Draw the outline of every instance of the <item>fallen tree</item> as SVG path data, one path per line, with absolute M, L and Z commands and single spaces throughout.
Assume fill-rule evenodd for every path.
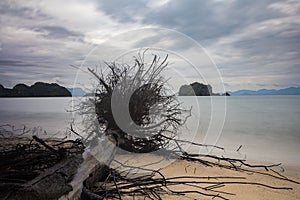
M 156 151 L 167 146 L 169 139 L 176 137 L 178 128 L 184 124 L 190 115 L 190 110 L 182 109 L 175 96 L 170 93 L 165 85 L 165 80 L 161 73 L 168 65 L 168 55 L 163 60 L 155 54 L 150 63 L 146 63 L 145 58 L 146 51 L 133 58 L 135 63 L 131 66 L 126 64 L 106 63 L 108 72 L 104 73 L 96 73 L 94 69 L 88 68 L 88 71 L 98 80 L 98 85 L 94 92 L 95 96 L 92 106 L 97 117 L 98 125 L 97 129 L 101 129 L 106 130 L 102 133 L 113 139 L 117 146 L 122 149 L 131 152 L 144 153 Z M 82 105 L 84 113 L 92 107 L 85 101 Z M 100 133 L 99 134 L 95 137 L 99 137 Z
M 195 193 L 201 197 L 205 196 L 218 199 L 228 199 L 235 194 L 222 189 L 227 185 L 253 185 L 278 190 L 289 190 L 293 188 L 270 185 L 255 181 L 249 181 L 243 176 L 177 176 L 167 177 L 158 169 L 150 169 L 148 165 L 138 166 L 130 165 L 117 159 L 116 155 L 122 156 L 119 151 L 142 154 L 147 153 L 152 153 L 165 159 L 175 159 L 199 163 L 207 167 L 219 167 L 249 173 L 253 173 L 296 184 L 300 183 L 284 176 L 274 169 L 280 165 L 251 165 L 246 160 L 207 154 L 195 154 L 186 151 L 181 147 L 186 144 L 223 150 L 222 147 L 197 143 L 178 139 L 179 127 L 184 125 L 192 110 L 183 109 L 175 96 L 170 94 L 165 85 L 165 80 L 160 73 L 168 66 L 167 56 L 161 60 L 156 54 L 148 64 L 145 60 L 145 51 L 134 58 L 134 64 L 130 66 L 125 64 L 107 63 L 108 72 L 97 72 L 89 67 L 88 71 L 98 82 L 94 98 L 89 98 L 78 106 L 79 113 L 85 118 L 86 126 L 82 132 L 77 132 L 71 124 L 70 131 L 80 138 L 76 140 L 64 140 L 42 139 L 36 136 L 19 140 L 11 136 L 11 145 L 7 145 L 2 137 L 0 172 L 0 199 L 115 199 L 135 199 L 136 197 L 146 199 L 161 199 L 166 195 L 184 195 L 190 193 Z M 191 186 L 186 190 L 174 190 L 173 186 Z M 28 133 L 24 128 L 23 133 Z
M 145 153 L 158 152 L 162 150 L 167 153 L 163 156 L 200 163 L 208 167 L 216 166 L 239 171 L 255 173 L 298 184 L 299 182 L 289 179 L 273 169 L 281 164 L 271 165 L 251 165 L 246 160 L 213 155 L 192 154 L 183 150 L 182 145 L 187 144 L 218 149 L 224 149 L 213 145 L 206 145 L 178 139 L 178 128 L 183 125 L 191 114 L 191 110 L 183 109 L 174 95 L 170 95 L 165 87 L 165 80 L 160 74 L 168 65 L 167 56 L 162 60 L 154 54 L 152 61 L 148 63 L 144 60 L 146 51 L 133 58 L 135 63 L 131 66 L 124 64 L 106 63 L 109 72 L 97 72 L 89 67 L 88 70 L 98 82 L 94 99 L 81 103 L 82 113 L 96 113 L 95 117 L 99 127 L 93 129 L 86 139 L 92 143 L 94 137 L 108 137 L 120 150 L 136 153 Z M 276 190 L 289 190 L 293 188 L 268 185 L 258 182 L 249 182 L 243 177 L 197 177 L 199 181 L 191 181 L 192 177 L 178 176 L 167 178 L 158 170 L 148 169 L 147 166 L 138 167 L 121 162 L 113 158 L 114 167 L 109 167 L 101 172 L 106 175 L 91 185 L 84 185 L 82 199 L 116 199 L 142 197 L 146 199 L 161 199 L 163 195 L 182 195 L 190 193 L 222 199 L 227 199 L 232 193 L 220 190 L 224 186 L 233 184 L 244 185 L 255 185 Z M 177 191 L 170 188 L 175 185 L 190 185 L 194 189 L 183 191 Z M 136 169 L 140 170 L 141 174 L 130 173 Z M 94 126 L 88 125 L 89 130 Z M 95 130 L 104 130 L 99 133 Z
M 84 146 L 80 140 L 67 140 L 63 141 L 58 139 L 42 139 L 36 136 L 31 139 L 27 137 L 21 137 L 13 136 L 6 138 L 1 138 L 0 167 L 0 199 L 56 199 L 72 190 L 72 188 L 69 183 L 77 172 L 77 168 L 83 160 L 81 155 L 84 149 Z

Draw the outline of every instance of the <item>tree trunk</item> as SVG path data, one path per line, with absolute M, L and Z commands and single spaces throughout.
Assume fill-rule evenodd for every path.
M 115 144 L 113 143 L 105 137 L 98 142 L 98 144 L 93 147 L 88 147 L 83 154 L 84 161 L 79 167 L 77 173 L 74 177 L 70 184 L 72 186 L 73 190 L 66 195 L 62 196 L 59 200 L 72 199 L 79 199 L 81 196 L 88 195 L 88 188 L 93 186 L 95 182 L 99 181 L 106 178 L 106 172 L 107 166 L 109 166 L 114 157 L 115 153 Z
M 83 154 L 79 154 L 72 156 L 66 158 L 44 172 L 32 180 L 24 184 L 14 184 L 6 186 L 9 188 L 5 194 L 1 194 L 2 197 L 7 200 L 52 200 L 79 199 L 84 191 L 88 196 L 88 189 L 93 186 L 95 182 L 100 181 L 107 176 L 107 169 L 114 156 L 115 150 L 115 144 L 110 141 L 105 137 L 98 140 L 95 145 L 87 147 Z
M 13 200 L 11 199 L 18 200 L 40 200 L 57 199 L 63 195 L 71 191 L 73 189 L 69 183 L 72 179 L 76 173 L 78 167 L 83 160 L 82 155 L 76 155 L 65 159 L 47 170 L 34 179 L 22 185 L 17 189 L 13 190 L 7 197 L 6 199 Z

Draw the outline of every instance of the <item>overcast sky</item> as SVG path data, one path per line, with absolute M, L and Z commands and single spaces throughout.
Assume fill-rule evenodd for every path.
M 56 82 L 68 87 L 73 85 L 77 70 L 69 65 L 80 65 L 84 58 L 97 46 L 101 49 L 99 59 L 104 59 L 103 54 L 107 53 L 104 42 L 111 44 L 116 40 L 115 47 L 121 46 L 130 43 L 130 47 L 134 48 L 152 45 L 157 48 L 164 48 L 168 47 L 170 51 L 197 56 L 194 49 L 189 45 L 189 41 L 194 40 L 202 46 L 217 66 L 225 85 L 225 90 L 231 91 L 240 89 L 281 88 L 300 85 L 300 0 L 283 0 L 279 1 L 263 0 L 135 0 L 86 1 L 82 0 L 62 1 L 57 0 L 41 1 L 15 1 L 1 0 L 0 5 L 1 22 L 0 29 L 0 84 L 9 87 L 21 82 L 30 85 L 37 81 Z M 137 34 L 133 31 L 129 37 L 119 37 L 119 40 L 111 39 L 127 31 L 137 30 L 144 28 L 150 28 L 166 30 L 170 29 L 168 36 L 168 46 L 163 35 L 167 32 L 154 31 L 150 29 L 142 34 Z M 187 80 L 192 81 L 198 80 L 197 74 L 192 73 Z M 177 70 L 187 71 L 183 66 Z M 190 38 L 185 40 L 179 37 Z M 178 31 L 177 35 L 173 31 Z

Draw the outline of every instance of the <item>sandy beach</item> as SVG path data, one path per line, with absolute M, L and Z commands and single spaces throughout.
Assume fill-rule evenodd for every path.
M 271 200 L 278 199 L 293 200 L 300 199 L 300 166 L 283 166 L 284 170 L 280 167 L 273 168 L 282 175 L 281 177 L 278 173 L 270 171 L 267 172 L 265 169 L 244 168 L 242 169 L 254 171 L 256 172 L 238 171 L 217 166 L 209 167 L 200 163 L 177 159 L 165 159 L 164 157 L 154 154 L 120 154 L 116 156 L 117 163 L 113 161 L 111 167 L 118 169 L 118 171 L 130 172 L 133 174 L 137 172 L 137 174 L 145 173 L 145 171 L 136 171 L 126 167 L 119 167 L 117 162 L 122 163 L 123 165 L 144 168 L 154 170 L 158 170 L 165 178 L 174 182 L 179 182 L 183 181 L 186 183 L 172 185 L 171 183 L 166 187 L 161 187 L 166 191 L 173 191 L 173 194 L 163 194 L 161 199 L 213 199 L 254 200 Z M 261 164 L 259 161 L 249 161 L 246 163 L 255 164 Z M 174 192 L 182 192 L 187 191 L 180 195 L 174 195 Z M 7 147 L 11 141 L 5 139 Z M 219 186 L 212 188 L 212 185 Z M 263 163 L 268 165 L 273 163 Z M 132 196 L 127 198 L 132 200 Z M 277 189 L 279 188 L 286 188 L 284 189 Z M 221 195 L 219 197 L 215 195 Z M 210 196 L 204 195 L 209 194 Z
M 285 171 L 280 167 L 273 168 L 287 178 L 299 183 L 297 183 L 285 180 L 281 180 L 272 176 L 272 175 L 281 177 L 273 172 L 262 169 L 245 168 L 245 169 L 254 170 L 259 173 L 243 172 L 216 166 L 212 167 L 208 167 L 199 163 L 182 160 L 166 160 L 162 162 L 157 162 L 159 158 L 152 155 L 148 156 L 135 154 L 137 155 L 118 155 L 118 160 L 127 165 L 140 166 L 147 166 L 147 169 L 159 169 L 166 179 L 177 177 L 186 177 L 184 178 L 177 178 L 172 181 L 188 181 L 188 184 L 177 184 L 163 189 L 170 190 L 178 192 L 183 191 L 196 191 L 188 194 L 188 192 L 183 195 L 173 195 L 167 194 L 162 196 L 162 199 L 223 199 L 212 196 L 206 196 L 200 193 L 219 195 L 224 199 L 243 200 L 271 200 L 278 199 L 293 200 L 300 199 L 300 167 L 296 166 L 283 166 Z M 212 185 L 213 182 L 224 182 L 224 183 L 213 189 L 216 192 L 205 190 L 204 188 Z M 279 188 L 291 188 L 289 189 L 273 189 L 266 186 L 268 186 Z M 151 161 L 158 164 L 148 165 L 144 163 L 151 163 Z M 256 161 L 257 162 L 249 162 L 252 164 L 262 164 Z M 261 174 L 266 172 L 270 175 Z
M 282 180 L 277 179 L 273 177 L 257 174 L 241 172 L 236 171 L 222 168 L 218 167 L 206 167 L 202 165 L 197 163 L 193 163 L 181 160 L 177 160 L 160 171 L 167 177 L 182 176 L 189 176 L 193 177 L 200 176 L 209 177 L 222 176 L 245 177 L 243 180 L 229 179 L 222 180 L 223 179 L 206 179 L 206 181 L 220 181 L 229 182 L 233 181 L 248 182 L 255 182 L 277 187 L 281 187 L 294 188 L 291 190 L 279 190 L 268 188 L 262 186 L 256 185 L 231 184 L 217 189 L 216 190 L 225 192 L 234 194 L 233 195 L 227 194 L 219 194 L 226 198 L 236 200 L 240 199 L 245 200 L 251 200 L 255 199 L 260 200 L 271 200 L 278 199 L 293 200 L 300 199 L 300 184 L 298 184 Z M 300 182 L 300 168 L 294 167 L 286 167 L 283 175 L 287 175 L 287 177 L 296 181 Z M 191 184 L 195 186 L 182 185 L 171 188 L 177 191 L 192 190 L 196 190 L 200 192 L 207 193 L 209 192 L 194 186 L 207 187 L 206 184 Z M 212 197 L 207 197 L 193 193 L 182 196 L 164 196 L 163 199 L 212 199 Z M 191 178 L 190 181 L 204 181 L 204 179 Z M 260 170 L 261 172 L 265 172 L 265 170 Z

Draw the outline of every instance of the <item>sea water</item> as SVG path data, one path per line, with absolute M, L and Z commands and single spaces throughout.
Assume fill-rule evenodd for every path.
M 300 166 L 300 96 L 232 96 L 228 97 L 199 97 L 195 99 L 194 97 L 183 97 L 179 98 L 189 106 L 193 106 L 194 113 L 187 123 L 188 130 L 183 138 L 193 137 L 195 141 L 216 145 L 224 147 L 227 155 L 238 155 L 249 160 L 257 160 L 265 162 L 278 163 L 282 162 L 287 165 L 295 165 Z M 217 126 L 222 127 L 220 131 L 209 131 L 210 126 Z M 225 118 L 223 118 L 225 111 Z
M 178 99 L 186 109 L 191 109 L 192 116 L 188 118 L 186 124 L 181 130 L 181 138 L 186 140 L 203 143 L 221 146 L 225 148 L 225 153 L 234 152 L 247 157 L 247 159 L 268 162 L 281 162 L 287 165 L 295 165 L 300 166 L 300 96 L 238 96 L 222 97 L 215 96 L 211 97 L 179 97 Z M 72 104 L 72 98 L 0 98 L 0 124 L 3 130 L 8 128 L 7 124 L 11 125 L 15 129 L 21 128 L 25 125 L 27 129 L 39 134 L 56 137 L 63 137 L 69 128 L 74 116 L 70 111 L 73 109 Z M 192 152 L 198 149 L 191 147 Z
M 8 131 L 14 131 L 9 127 L 13 125 L 13 129 L 23 129 L 25 125 L 26 130 L 30 129 L 38 134 L 61 137 L 70 127 L 71 113 L 67 111 L 71 111 L 71 98 L 67 97 L 68 98 L 62 97 L 64 98 L 0 98 L 0 124 L 2 128 Z M 22 133 L 24 130 L 18 130 L 17 133 Z

